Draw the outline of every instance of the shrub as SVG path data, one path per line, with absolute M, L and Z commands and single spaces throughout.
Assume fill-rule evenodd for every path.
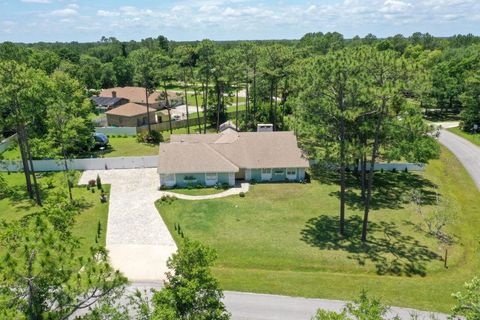
M 1 199 L 8 196 L 10 192 L 10 188 L 9 188 L 7 183 L 5 179 L 1 174 L 0 176 L 0 199 Z
M 230 187 L 228 183 L 222 183 L 221 188 L 222 186 L 223 191 L 224 190 L 230 189 L 228 188 Z
M 96 180 L 92 180 L 94 179 L 88 181 L 88 187 L 95 187 L 96 185 Z
M 255 179 L 251 179 L 250 182 L 251 185 L 255 185 L 257 182 Z
M 161 133 L 157 131 L 153 131 L 153 129 L 150 133 L 150 134 L 147 132 L 137 134 L 137 141 L 141 143 L 144 143 L 157 144 L 163 141 L 163 137 Z
M 404 169 L 404 172 L 407 173 L 408 173 L 408 169 L 407 165 Z
M 47 189 L 53 189 L 55 187 L 53 178 L 48 178 L 46 181 Z
M 102 184 L 100 176 L 97 174 L 96 181 L 97 188 L 100 190 L 102 189 Z
M 395 169 L 394 167 L 391 171 L 393 172 L 391 173 L 396 173 L 397 171 L 396 167 Z
M 243 198 L 245 197 L 245 193 L 244 192 L 240 192 L 239 195 L 242 199 Z

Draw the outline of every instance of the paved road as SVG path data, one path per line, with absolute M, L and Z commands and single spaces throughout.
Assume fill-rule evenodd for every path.
M 449 149 L 459 160 L 466 169 L 476 184 L 478 189 L 480 189 L 480 147 L 479 147 L 463 138 L 460 137 L 446 130 L 441 130 L 440 132 L 439 141 Z
M 233 320 L 309 320 L 316 312 L 320 308 L 331 311 L 341 312 L 347 302 L 343 301 L 319 299 L 312 299 L 274 295 L 236 292 L 226 291 L 225 294 L 224 302 L 229 312 L 231 312 Z M 419 320 L 431 320 L 433 314 L 439 320 L 445 320 L 449 317 L 444 314 L 434 313 L 405 308 L 392 307 L 386 318 L 391 319 L 398 315 L 400 319 L 411 320 L 411 315 L 417 315 Z M 151 297 L 151 289 L 158 290 L 162 288 L 161 284 L 155 283 L 135 283 L 126 288 L 127 295 L 134 293 L 137 289 Z

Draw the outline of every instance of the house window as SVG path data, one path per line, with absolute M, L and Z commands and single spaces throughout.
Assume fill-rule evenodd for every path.
M 274 172 L 275 175 L 282 175 L 284 174 L 284 170 L 282 169 L 275 169 Z
M 217 180 L 217 173 L 206 173 L 205 176 L 206 180 Z
M 291 168 L 289 169 L 287 169 L 287 175 L 294 176 L 292 175 L 296 175 L 296 170 Z
M 262 174 L 271 174 L 271 168 L 263 168 L 262 170 Z

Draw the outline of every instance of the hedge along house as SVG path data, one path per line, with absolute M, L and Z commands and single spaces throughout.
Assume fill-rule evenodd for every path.
M 237 180 L 264 182 L 302 181 L 305 177 L 305 169 L 309 167 L 309 162 L 298 147 L 296 138 L 293 132 L 236 132 L 231 129 L 218 134 L 210 134 L 172 135 L 169 143 L 160 143 L 160 151 L 158 173 L 160 177 L 160 187 L 182 187 L 198 185 L 204 185 L 209 186 L 219 184 L 226 184 L 233 186 Z

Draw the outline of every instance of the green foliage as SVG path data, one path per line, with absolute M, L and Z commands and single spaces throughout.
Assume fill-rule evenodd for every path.
M 42 212 L 9 223 L 3 222 L 0 231 L 0 242 L 7 250 L 2 254 L 0 274 L 2 278 L 2 295 L 8 299 L 0 299 L 0 309 L 22 314 L 29 319 L 54 318 L 66 318 L 79 309 L 88 307 L 91 302 L 95 301 L 102 302 L 122 293 L 126 279 L 109 265 L 106 249 L 99 247 L 93 247 L 89 256 L 85 257 L 78 254 L 79 240 L 71 235 L 71 229 L 78 211 L 76 207 L 65 201 L 65 197 L 59 196 L 43 207 Z
M 6 197 L 8 197 L 10 193 L 10 189 L 7 183 L 5 178 L 4 178 L 3 174 L 0 173 L 0 200 Z
M 464 284 L 464 291 L 456 293 L 452 295 L 456 301 L 456 306 L 452 310 L 453 316 L 457 317 L 459 316 L 463 317 L 467 320 L 480 320 L 480 278 L 475 276 L 471 281 Z
M 218 319 L 229 319 L 230 317 L 222 302 L 223 294 L 218 285 L 218 281 L 211 275 L 210 268 L 216 258 L 215 252 L 197 242 L 184 239 L 178 253 L 175 254 L 168 260 L 167 265 L 173 272 L 168 272 L 164 290 L 155 292 L 152 300 L 153 308 L 153 319 L 169 319 L 173 320 L 180 319 L 209 319 L 213 320 Z
M 96 185 L 99 190 L 102 190 L 102 184 L 100 176 L 97 174 L 96 181 Z
M 159 131 L 153 130 L 150 133 L 146 132 L 138 133 L 137 136 L 137 142 L 142 143 L 157 144 L 164 141 L 163 136 Z
M 314 320 L 383 320 L 389 308 L 382 303 L 379 299 L 371 298 L 368 297 L 365 291 L 364 291 L 357 300 L 352 303 L 348 303 L 347 305 L 341 313 L 331 312 L 323 310 L 318 310 L 316 316 L 311 319 Z

